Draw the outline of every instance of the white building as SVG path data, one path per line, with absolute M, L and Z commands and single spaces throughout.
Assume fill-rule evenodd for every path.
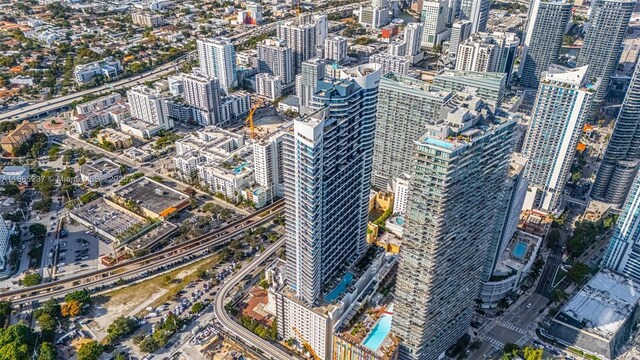
M 282 87 L 280 78 L 276 76 L 266 73 L 262 73 L 255 76 L 256 88 L 256 93 L 265 97 L 272 101 L 276 100 L 282 96 Z
M 482 31 L 486 31 L 486 27 L 489 19 L 490 4 L 490 0 L 461 0 L 459 14 L 459 19 L 464 20 L 469 20 L 472 25 L 471 33 Z
M 284 195 L 283 160 L 282 161 L 283 141 L 285 136 L 284 132 L 277 132 L 253 144 L 254 168 L 254 175 L 256 184 L 262 188 L 267 192 L 267 196 L 272 202 L 273 198 L 279 198 Z
M 215 127 L 208 127 L 203 130 L 191 134 L 175 143 L 176 153 L 174 160 L 174 166 L 179 177 L 187 181 L 199 180 L 200 184 L 207 187 L 213 192 L 220 193 L 234 201 L 242 197 L 242 190 L 250 186 L 253 181 L 253 170 L 251 166 L 252 158 L 252 148 L 245 145 L 243 136 Z
M 172 75 L 167 78 L 168 85 L 169 87 L 169 91 L 172 96 L 178 96 L 182 95 L 184 91 L 183 80 L 181 74 L 176 74 L 178 75 Z
M 106 95 L 90 101 L 79 104 L 76 107 L 76 114 L 87 114 L 92 112 L 96 110 L 107 108 L 115 104 L 123 97 L 118 93 L 111 93 L 113 94 Z
M 316 56 L 316 45 L 321 44 L 317 42 L 318 34 L 317 24 L 308 22 L 305 18 L 300 17 L 296 20 L 288 20 L 278 24 L 277 31 L 277 37 L 285 42 L 289 48 L 293 49 L 293 54 L 296 72 L 297 74 L 300 70 L 303 62 Z
M 317 82 L 325 76 L 326 72 L 326 64 L 323 59 L 313 58 L 302 63 L 301 68 L 301 74 L 296 76 L 296 94 L 300 101 L 300 105 L 305 107 L 309 106 L 315 90 Z
M 372 0 L 370 6 L 361 6 L 359 10 L 359 23 L 364 26 L 370 28 L 381 28 L 389 23 L 390 8 L 388 0 Z
M 341 36 L 330 36 L 325 40 L 324 45 L 324 59 L 332 61 L 339 64 L 346 60 L 347 56 L 347 39 Z
M 275 39 L 266 39 L 257 45 L 256 49 L 258 54 L 258 71 L 275 75 L 280 77 L 282 84 L 290 84 L 295 80 L 294 73 L 295 67 L 294 62 L 293 51 L 283 40 Z
M 389 55 L 394 56 L 405 56 L 406 52 L 406 45 L 407 45 L 405 41 L 398 41 L 398 40 L 391 42 L 388 47 Z
M 448 0 L 438 0 L 436 1 L 424 1 L 422 9 L 421 20 L 424 27 L 422 38 L 422 46 L 431 48 L 440 44 L 439 38 L 446 30 L 447 12 Z
M 182 74 L 183 86 L 183 96 L 186 104 L 190 106 L 192 110 L 192 118 L 200 124 L 204 126 L 211 125 L 219 126 L 223 123 L 220 114 L 220 92 L 219 81 L 214 77 L 209 77 L 195 72 L 190 74 Z
M 247 115 L 251 107 L 251 95 L 245 91 L 238 91 L 221 98 L 221 105 L 220 109 L 221 113 L 221 121 L 225 123 L 239 119 Z
M 462 71 L 489 72 L 507 73 L 509 78 L 513 70 L 513 65 L 517 54 L 517 50 L 520 41 L 515 33 L 503 33 L 499 32 L 491 33 L 485 33 L 477 32 L 458 46 L 455 70 Z
M 154 125 L 162 129 L 168 130 L 174 127 L 173 120 L 169 119 L 167 105 L 164 98 L 159 91 L 143 85 L 138 85 L 127 91 L 127 98 L 131 115 L 132 117 L 140 120 L 148 124 Z
M 138 12 L 136 11 L 131 14 L 133 24 L 145 27 L 154 27 L 152 28 L 163 26 L 164 22 L 162 15 L 153 13 L 145 12 Z
M 120 166 L 117 164 L 105 158 L 101 158 L 92 162 L 92 163 L 83 164 L 80 169 L 80 177 L 83 182 L 92 185 L 96 183 L 109 182 L 115 181 L 120 176 Z
M 82 85 L 92 80 L 96 75 L 102 75 L 106 79 L 111 79 L 117 77 L 123 70 L 120 61 L 110 57 L 102 60 L 87 64 L 77 65 L 74 69 L 74 76 L 78 84 Z
M 236 62 L 235 47 L 230 39 L 223 37 L 209 39 L 197 39 L 197 48 L 200 68 L 200 72 L 206 76 L 215 77 L 220 81 L 220 88 L 227 92 L 232 88 L 237 87 Z
M 312 16 L 311 22 L 315 24 L 316 30 L 316 44 L 324 44 L 325 39 L 328 37 L 329 31 L 329 22 L 326 14 L 317 14 Z
M 382 54 L 374 54 L 369 58 L 369 62 L 372 63 L 381 65 L 382 73 L 383 75 L 392 72 L 398 74 L 407 75 L 410 67 L 410 61 L 408 58 L 401 56 L 393 56 Z
M 9 80 L 11 84 L 29 86 L 33 86 L 34 84 L 34 78 L 30 76 L 26 76 L 20 75 L 22 76 L 17 76 L 12 78 Z
M 552 64 L 547 72 L 543 73 L 540 85 L 532 111 L 531 119 L 522 150 L 523 155 L 529 159 L 524 172 L 534 190 L 530 193 L 536 198 L 532 201 L 525 201 L 532 204 L 536 208 L 551 211 L 557 210 L 561 204 L 561 197 L 570 173 L 571 166 L 593 96 L 600 83 L 598 78 L 594 84 L 586 76 L 588 66 L 572 69 Z
M 419 54 L 421 50 L 421 46 L 424 29 L 424 24 L 417 22 L 407 24 L 404 30 L 404 41 L 406 44 L 406 49 L 405 54 L 409 56 L 414 56 Z
M 472 27 L 470 20 L 458 20 L 452 24 L 451 36 L 449 44 L 449 54 L 455 55 L 458 51 L 459 45 L 465 42 L 465 40 L 470 36 Z
M 392 190 L 394 194 L 394 199 L 393 214 L 403 214 L 406 212 L 408 204 L 409 187 L 410 181 L 409 176 L 405 175 L 406 176 L 395 178 L 392 184 Z

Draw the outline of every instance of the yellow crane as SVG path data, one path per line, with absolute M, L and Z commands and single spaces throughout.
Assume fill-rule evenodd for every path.
M 303 345 L 312 356 L 314 360 L 321 360 L 312 347 L 306 340 L 302 335 L 299 330 L 295 327 L 291 327 L 296 334 L 302 343 Z
M 261 107 L 262 105 L 262 101 L 257 101 L 251 108 L 244 124 L 249 126 L 250 134 L 251 139 L 255 139 L 256 135 L 255 132 L 255 128 L 253 118 L 253 116 L 257 109 Z

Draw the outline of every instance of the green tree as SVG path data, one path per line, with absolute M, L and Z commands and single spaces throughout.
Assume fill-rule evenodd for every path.
M 40 347 L 37 360 L 56 360 L 57 356 L 55 348 L 50 342 L 43 342 L 41 346 Z
M 36 320 L 42 331 L 41 334 L 43 340 L 50 342 L 54 340 L 55 331 L 57 327 L 57 323 L 54 317 L 47 313 L 42 313 Z
M 108 336 L 107 337 L 109 342 L 112 343 L 121 338 L 132 333 L 137 329 L 138 325 L 137 320 L 127 317 L 122 317 L 122 316 L 115 319 L 111 325 L 107 329 Z
M 40 274 L 36 272 L 32 272 L 25 275 L 23 281 L 22 280 L 22 285 L 26 287 L 34 286 L 40 284 L 42 280 L 42 278 Z
M 77 301 L 82 305 L 91 303 L 91 299 L 89 291 L 85 290 L 76 290 L 65 295 L 65 301 L 68 302 L 73 300 Z
M 542 349 L 526 346 L 523 350 L 524 360 L 542 360 L 543 353 Z
M 36 337 L 32 329 L 23 323 L 22 322 L 14 324 L 5 329 L 0 329 L 0 360 L 27 360 L 31 358 L 32 352 L 36 341 Z
M 35 239 L 42 239 L 46 236 L 47 230 L 47 229 L 44 225 L 39 223 L 35 223 L 35 224 L 30 225 L 28 229 Z
M 6 323 L 9 319 L 10 315 L 12 311 L 12 303 L 9 301 L 0 301 L 0 328 L 3 328 Z
M 571 268 L 568 272 L 568 276 L 569 280 L 576 284 L 580 284 L 584 280 L 591 270 L 589 266 L 583 263 L 579 262 L 575 262 Z
M 204 308 L 204 305 L 200 302 L 195 302 L 192 306 L 190 310 L 191 313 L 193 314 L 197 314 L 201 312 Z
M 93 340 L 84 344 L 78 349 L 77 356 L 78 360 L 97 360 L 101 356 L 104 351 L 104 346 L 97 341 Z
M 10 197 L 18 195 L 20 192 L 19 188 L 14 184 L 7 184 L 3 185 L 3 195 Z

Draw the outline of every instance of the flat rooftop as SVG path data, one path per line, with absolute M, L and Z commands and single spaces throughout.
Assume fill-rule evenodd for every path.
M 81 174 L 89 176 L 97 174 L 103 174 L 111 172 L 119 169 L 119 165 L 105 158 L 101 158 L 89 164 L 83 164 L 80 170 Z
M 132 182 L 114 191 L 114 195 L 121 198 L 134 201 L 141 207 L 154 213 L 159 214 L 172 207 L 179 207 L 180 203 L 190 198 L 186 195 L 165 185 L 145 177 L 143 177 Z
M 117 238 L 121 235 L 126 236 L 125 234 L 129 229 L 135 225 L 144 223 L 145 219 L 139 215 L 127 211 L 108 201 L 103 198 L 99 198 L 71 211 L 73 214 L 81 218 L 96 228 L 101 230 Z
M 591 279 L 564 307 L 555 317 L 554 321 L 567 324 L 606 339 L 612 339 L 617 332 L 632 313 L 640 299 L 640 286 L 622 276 L 607 270 L 602 270 Z

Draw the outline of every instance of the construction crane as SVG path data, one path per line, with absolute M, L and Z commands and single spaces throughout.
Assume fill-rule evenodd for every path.
M 312 356 L 314 360 L 321 360 L 321 359 L 316 353 L 309 343 L 305 339 L 297 328 L 292 326 L 293 331 L 294 331 L 302 343 L 303 345 Z
M 251 139 L 255 139 L 256 135 L 255 132 L 255 128 L 253 118 L 253 116 L 257 109 L 261 107 L 263 105 L 262 101 L 258 100 L 251 108 L 244 124 L 249 126 L 250 134 Z

